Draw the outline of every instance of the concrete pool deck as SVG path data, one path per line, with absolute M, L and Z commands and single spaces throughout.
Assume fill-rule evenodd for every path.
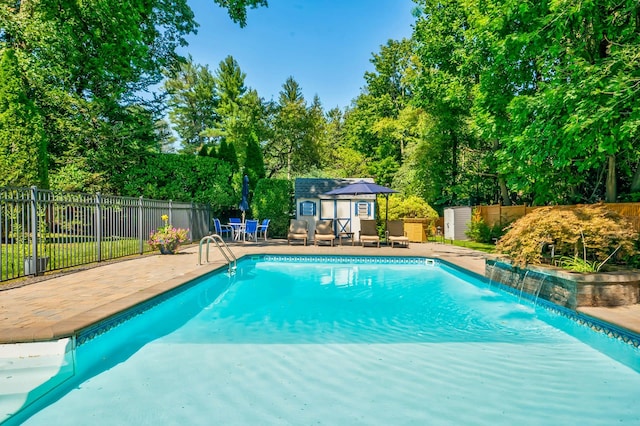
M 157 254 L 142 256 L 52 276 L 22 281 L 22 285 L 0 291 L 0 343 L 22 343 L 55 340 L 73 335 L 84 328 L 211 271 L 224 266 L 226 262 L 220 252 L 212 246 L 210 252 L 210 263 L 198 266 L 198 245 L 192 245 L 171 256 Z M 409 248 L 365 247 L 348 245 L 331 247 L 326 245 L 318 246 L 287 245 L 286 240 L 273 240 L 265 242 L 229 243 L 230 247 L 237 257 L 253 254 L 397 256 L 419 256 L 439 258 L 480 275 L 485 276 L 485 253 L 446 244 L 432 243 L 411 243 Z M 615 308 L 580 308 L 581 312 L 640 334 L 640 304 Z

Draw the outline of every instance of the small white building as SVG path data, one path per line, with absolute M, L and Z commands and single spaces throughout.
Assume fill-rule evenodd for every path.
M 444 238 L 451 240 L 467 240 L 469 239 L 466 234 L 469 225 L 471 221 L 472 213 L 472 207 L 462 206 L 460 207 L 452 207 L 444 209 Z
M 358 195 L 323 195 L 327 192 L 361 181 L 374 182 L 371 178 L 322 179 L 316 178 L 296 178 L 295 186 L 296 219 L 307 220 L 309 227 L 309 239 L 313 240 L 316 220 L 325 219 L 330 219 L 334 221 L 334 229 L 337 235 L 342 232 L 352 233 L 357 239 L 360 229 L 360 219 L 375 219 L 375 194 L 368 195 L 364 194 Z

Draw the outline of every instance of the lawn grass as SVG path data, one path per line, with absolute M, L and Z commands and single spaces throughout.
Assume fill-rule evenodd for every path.
M 447 244 L 451 244 L 455 246 L 463 247 L 488 253 L 495 253 L 495 244 L 481 243 L 468 240 L 444 240 L 441 238 L 437 239 L 434 237 L 430 237 L 429 240 L 431 242 L 437 242 Z
M 39 244 L 38 249 L 39 257 L 48 257 L 47 271 L 64 269 L 77 266 L 90 264 L 98 261 L 97 254 L 97 246 L 94 240 L 86 242 L 49 242 Z M 24 276 L 24 258 L 31 255 L 30 251 L 31 247 L 26 244 L 0 244 L 0 282 Z M 139 240 L 135 238 L 121 238 L 112 240 L 102 240 L 101 245 L 101 261 L 139 254 Z M 143 249 L 146 253 L 150 248 L 145 240 Z

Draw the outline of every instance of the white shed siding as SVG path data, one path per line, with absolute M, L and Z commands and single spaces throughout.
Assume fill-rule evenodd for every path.
M 472 211 L 471 207 L 457 207 L 453 208 L 448 208 L 444 210 L 444 233 L 445 239 L 460 240 L 467 240 L 466 232 L 468 228 L 468 225 L 471 221 L 471 217 Z

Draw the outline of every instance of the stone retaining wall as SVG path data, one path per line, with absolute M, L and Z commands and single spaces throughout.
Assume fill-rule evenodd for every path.
M 590 306 L 610 307 L 636 304 L 640 303 L 640 271 L 588 273 L 577 273 L 550 266 L 535 265 L 524 268 L 516 267 L 505 261 L 496 259 L 487 259 L 485 265 L 485 274 L 492 283 L 499 283 L 513 288 L 517 292 L 529 295 L 528 297 L 541 298 L 557 304 L 574 310 L 579 307 Z

